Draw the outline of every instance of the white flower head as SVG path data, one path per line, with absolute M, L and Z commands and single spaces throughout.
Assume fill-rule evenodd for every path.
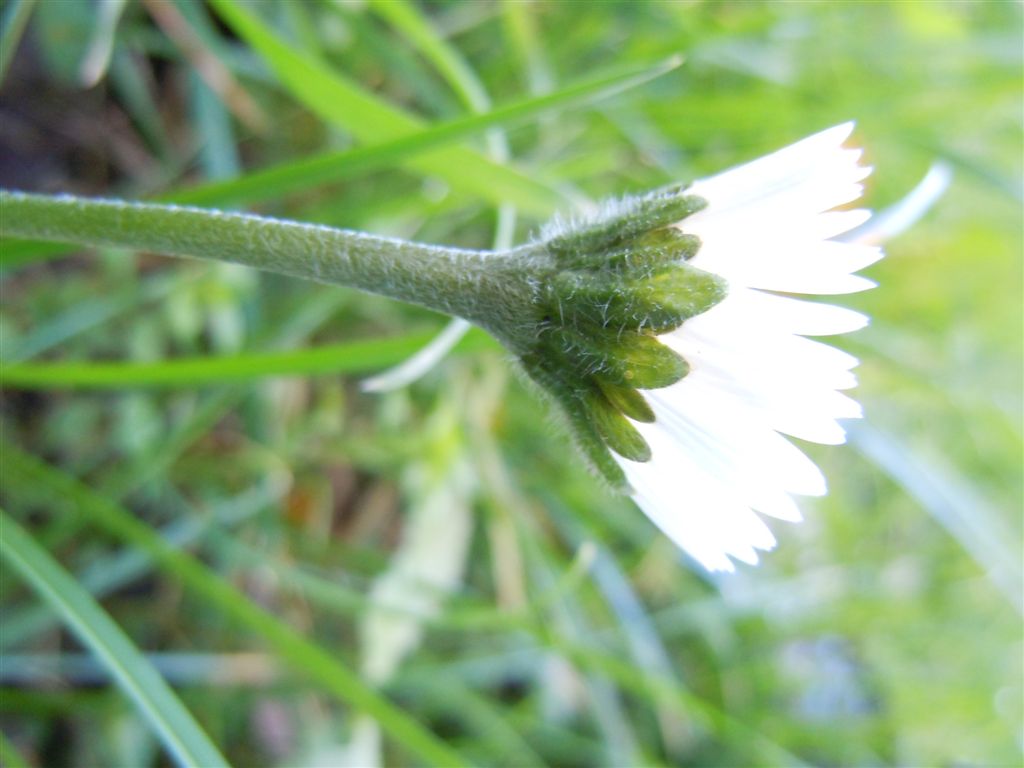
M 859 165 L 861 151 L 843 147 L 854 126 L 849 123 L 822 132 L 775 153 L 688 186 L 625 202 L 588 221 L 549 231 L 545 245 L 564 271 L 552 278 L 544 318 L 552 327 L 535 356 L 523 355 L 527 370 L 563 403 L 582 446 L 603 475 L 628 488 L 641 508 L 673 541 L 709 570 L 733 570 L 733 559 L 756 564 L 758 551 L 772 548 L 776 541 L 761 515 L 794 521 L 801 519 L 793 496 L 822 496 L 827 490 L 821 471 L 787 437 L 834 445 L 846 440 L 840 420 L 861 416 L 860 406 L 841 392 L 855 386 L 855 357 L 808 337 L 841 334 L 864 327 L 868 318 L 852 310 L 780 294 L 844 294 L 871 288 L 874 283 L 854 273 L 882 257 L 880 248 L 838 241 L 837 237 L 865 223 L 870 214 L 863 210 L 835 210 L 858 199 L 870 169 Z
M 855 386 L 855 357 L 808 337 L 852 332 L 868 324 L 866 316 L 843 308 L 776 294 L 845 294 L 873 287 L 872 282 L 853 273 L 883 257 L 880 248 L 832 240 L 869 219 L 867 210 L 832 210 L 857 200 L 870 169 L 858 165 L 861 151 L 842 147 L 854 127 L 849 123 L 824 131 L 768 156 L 694 184 L 686 191 L 707 200 L 707 207 L 678 223 L 680 230 L 700 237 L 701 244 L 690 264 L 727 279 L 726 298 L 659 339 L 689 362 L 689 374 L 669 387 L 645 392 L 656 420 L 636 426 L 652 450 L 647 463 L 619 459 L 640 506 L 653 521 L 681 547 L 709 570 L 733 570 L 732 558 L 756 564 L 756 549 L 772 549 L 776 540 L 758 513 L 795 522 L 801 517 L 792 495 L 823 496 L 827 486 L 821 472 L 786 436 L 824 444 L 843 444 L 846 435 L 838 420 L 861 417 L 860 405 L 841 392 Z

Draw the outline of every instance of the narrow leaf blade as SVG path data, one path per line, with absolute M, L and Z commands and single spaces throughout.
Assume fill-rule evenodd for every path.
M 0 509 L 0 555 L 64 620 L 80 639 L 97 657 L 155 732 L 169 752 L 182 765 L 209 767 L 228 766 L 226 761 L 163 679 L 120 628 L 80 585 L 15 521 Z

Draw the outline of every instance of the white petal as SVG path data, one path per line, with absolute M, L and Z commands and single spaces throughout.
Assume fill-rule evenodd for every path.
M 835 335 L 859 330 L 868 324 L 867 316 L 844 307 L 783 297 L 759 291 L 736 288 L 732 291 L 730 297 L 732 303 L 740 307 L 750 316 L 756 317 L 759 323 L 767 323 L 783 332 L 813 336 Z
M 679 445 L 688 449 L 694 457 L 706 456 L 708 464 L 715 462 L 732 465 L 749 477 L 769 477 L 782 490 L 803 495 L 823 495 L 826 491 L 825 481 L 818 468 L 800 451 L 767 425 L 754 408 L 739 398 L 734 397 L 694 372 L 677 385 L 663 390 L 653 390 L 646 394 L 656 416 L 656 422 L 640 429 L 645 438 L 655 429 L 668 433 Z
M 755 241 L 750 236 L 703 240 L 701 248 L 692 261 L 693 266 L 721 275 L 740 286 L 796 293 L 826 293 L 830 294 L 856 292 L 874 284 L 851 274 L 879 260 L 882 256 L 881 250 L 871 246 L 860 246 L 832 241 L 802 242 L 791 239 L 780 239 L 769 245 Z
M 768 292 L 834 294 L 855 292 L 875 285 L 854 273 L 881 258 L 881 249 L 831 240 L 865 224 L 870 214 L 863 210 L 837 211 L 831 209 L 858 199 L 870 169 L 859 166 L 860 151 L 842 148 L 853 126 L 844 123 L 763 158 L 696 183 L 689 190 L 709 201 L 705 209 L 679 222 L 678 229 L 698 236 L 702 243 L 691 264 L 726 278 L 729 290 L 725 300 L 659 338 L 688 361 L 691 373 L 672 387 L 644 392 L 656 421 L 635 426 L 651 447 L 652 459 L 642 463 L 619 459 L 640 506 L 665 533 L 710 570 L 733 570 L 732 559 L 756 564 L 758 551 L 772 548 L 776 541 L 757 513 L 797 522 L 801 514 L 790 495 L 824 495 L 827 486 L 819 468 L 783 435 L 833 445 L 846 441 L 841 419 L 861 417 L 860 404 L 838 391 L 855 386 L 856 357 L 805 336 L 841 334 L 865 327 L 868 318 L 845 308 L 787 297 Z
M 860 154 L 857 150 L 836 151 L 853 131 L 853 123 L 848 123 L 821 132 L 767 156 L 724 172 L 692 185 L 692 191 L 710 201 L 725 200 L 737 206 L 804 185 L 821 177 L 821 173 L 814 173 L 825 159 L 831 160 L 833 165 L 845 163 L 855 167 Z M 850 151 L 853 156 L 842 154 Z
M 758 562 L 754 547 L 769 549 L 776 543 L 770 531 L 750 508 L 738 500 L 730 489 L 721 485 L 661 434 L 651 437 L 655 458 L 648 462 L 638 463 L 625 460 L 621 463 L 629 481 L 636 490 L 636 498 L 641 507 L 670 538 L 710 570 L 733 570 L 728 555 L 752 564 Z

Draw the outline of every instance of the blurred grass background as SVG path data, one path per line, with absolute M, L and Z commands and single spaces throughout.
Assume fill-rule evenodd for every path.
M 830 478 L 830 496 L 805 503 L 803 525 L 772 524 L 781 545 L 758 567 L 712 578 L 684 559 L 627 500 L 607 496 L 495 346 L 476 335 L 416 385 L 383 395 L 361 393 L 359 377 L 401 360 L 442 327 L 445 318 L 373 297 L 234 268 L 120 252 L 85 253 L 5 241 L 0 334 L 3 362 L 62 364 L 45 383 L 3 387 L 2 505 L 45 551 L 103 606 L 147 662 L 162 672 L 210 739 L 234 765 L 434 764 L 456 759 L 486 765 L 1021 765 L 1022 416 L 1021 13 L 1019 3 L 449 2 L 6 2 L 3 6 L 0 185 L 37 191 L 192 201 L 467 247 L 490 247 L 503 221 L 521 242 L 549 215 L 605 197 L 705 175 L 852 117 L 872 165 L 866 204 L 882 209 L 908 192 L 936 159 L 953 167 L 953 187 L 921 223 L 888 244 L 888 258 L 869 271 L 881 288 L 843 301 L 872 315 L 871 327 L 839 343 L 862 358 L 860 396 L 868 416 L 844 448 L 805 447 Z M 141 706 L 128 700 L 7 559 L 0 588 L 0 763 L 12 766 L 168 765 Z M 554 107 L 457 135 L 416 154 L 401 138 L 548 94 Z M 566 88 L 599 75 L 645 71 L 677 53 L 686 61 L 668 74 L 570 99 Z M 98 390 L 71 386 L 117 362 Z M 174 361 L 217 356 L 219 362 L 176 370 Z M 357 166 L 349 149 L 376 146 Z

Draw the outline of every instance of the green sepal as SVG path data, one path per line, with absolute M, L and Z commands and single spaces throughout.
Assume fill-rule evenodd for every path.
M 616 333 L 596 336 L 565 328 L 547 336 L 547 347 L 583 377 L 594 376 L 614 385 L 639 389 L 650 389 L 668 386 L 682 379 L 689 372 L 689 366 L 682 357 L 647 333 L 625 330 Z
M 658 194 L 628 199 L 622 202 L 619 210 L 591 224 L 577 225 L 572 231 L 551 238 L 547 243 L 548 250 L 557 257 L 568 259 L 588 258 L 595 254 L 604 253 L 651 231 L 670 226 L 706 207 L 706 201 L 702 198 L 673 191 L 667 194 Z
M 685 233 L 674 227 L 666 227 L 645 234 L 626 244 L 622 248 L 603 257 L 603 265 L 618 272 L 637 273 L 643 274 L 647 270 L 668 264 L 690 260 L 699 250 L 701 243 L 700 238 L 692 234 Z
M 657 339 L 657 335 L 675 329 L 687 319 L 708 310 L 726 295 L 725 280 L 687 264 L 700 251 L 700 239 L 673 226 L 707 206 L 706 201 L 675 187 L 607 206 L 601 219 L 572 225 L 571 231 L 549 237 L 531 252 L 546 269 L 534 283 L 533 335 L 523 336 L 516 345 L 528 373 L 561 405 L 577 443 L 596 471 L 615 487 L 624 488 L 627 482 L 614 454 L 633 461 L 649 461 L 652 451 L 636 424 L 655 422 L 654 411 L 640 390 L 667 387 L 686 377 L 690 369 L 685 359 Z
M 594 377 L 602 392 L 612 405 L 616 407 L 624 415 L 636 421 L 647 423 L 654 423 L 655 415 L 647 401 L 636 389 L 620 386 L 603 380 L 599 377 Z
M 604 370 L 610 351 L 602 345 L 600 337 L 581 333 L 572 326 L 554 326 L 542 333 L 538 348 L 540 353 L 559 363 L 580 381 L 584 381 L 593 375 Z
M 600 375 L 613 383 L 641 389 L 651 389 L 669 386 L 684 378 L 689 371 L 689 366 L 685 359 L 659 341 L 652 335 L 636 332 L 624 332 L 616 337 L 616 348 L 609 357 Z
M 642 316 L 643 320 L 640 327 L 645 327 L 660 333 L 678 328 L 685 320 L 705 312 L 726 297 L 727 283 L 723 278 L 692 266 L 684 262 L 665 267 L 643 279 L 631 283 L 623 290 L 632 294 L 631 311 Z
M 549 306 L 557 307 L 560 321 L 595 326 L 598 333 L 603 329 L 615 330 L 625 328 L 648 329 L 659 333 L 675 329 L 687 319 L 705 311 L 725 297 L 727 283 L 721 278 L 684 263 L 678 263 L 662 267 L 640 278 L 627 280 L 615 274 L 568 272 L 561 273 L 547 286 Z
M 586 386 L 572 383 L 566 378 L 572 373 L 543 355 L 526 355 L 521 360 L 524 368 L 529 376 L 549 395 L 554 398 L 567 418 L 567 424 L 574 441 L 593 469 L 615 490 L 626 491 L 629 485 L 622 468 L 613 457 L 605 440 L 598 430 L 585 402 Z
M 639 462 L 645 462 L 651 459 L 651 449 L 639 432 L 617 408 L 597 389 L 586 395 L 584 404 L 593 421 L 598 432 L 612 450 L 625 458 Z

